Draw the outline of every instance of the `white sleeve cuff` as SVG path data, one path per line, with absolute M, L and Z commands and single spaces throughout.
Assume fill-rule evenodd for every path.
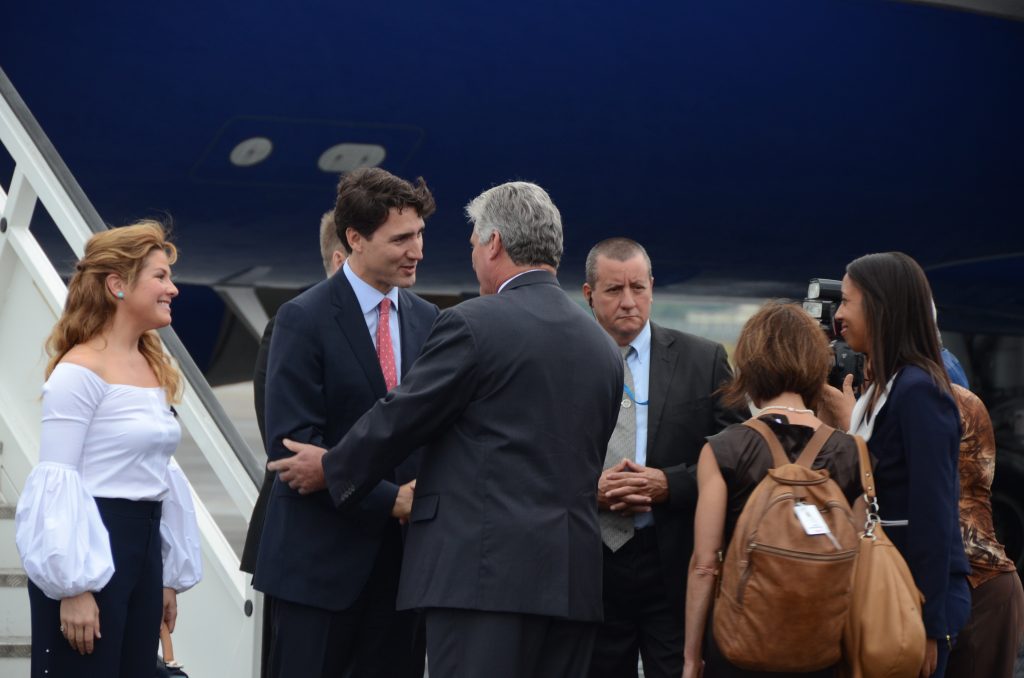
M 168 465 L 167 477 L 168 491 L 162 502 L 160 531 L 163 563 L 163 586 L 181 592 L 192 587 L 202 579 L 201 541 L 189 484 L 184 474 L 173 458 Z
M 86 492 L 77 469 L 69 465 L 53 462 L 42 462 L 31 471 L 18 502 L 16 516 L 16 542 L 27 576 L 50 598 L 56 600 L 77 595 L 87 591 L 99 591 L 109 582 L 115 570 L 107 531 L 102 521 L 94 499 Z

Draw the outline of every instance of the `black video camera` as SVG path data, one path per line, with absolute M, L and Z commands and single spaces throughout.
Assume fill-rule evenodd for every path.
M 841 300 L 841 282 L 837 280 L 816 278 L 809 281 L 807 297 L 803 302 L 803 308 L 818 321 L 830 342 L 833 353 L 833 364 L 828 376 L 828 383 L 840 390 L 847 374 L 853 374 L 854 378 L 853 385 L 855 390 L 859 392 L 864 382 L 865 355 L 852 350 L 837 331 L 835 320 L 835 314 Z

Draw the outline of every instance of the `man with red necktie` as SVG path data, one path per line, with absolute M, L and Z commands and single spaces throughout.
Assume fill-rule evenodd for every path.
M 434 212 L 434 201 L 422 178 L 414 185 L 379 168 L 352 171 L 340 180 L 334 218 L 348 257 L 340 273 L 307 290 L 278 310 L 266 377 L 266 421 L 269 460 L 291 455 L 282 445 L 283 438 L 329 446 L 338 442 L 361 415 L 397 385 L 417 357 L 439 310 L 406 289 L 415 283 L 417 265 L 423 255 L 424 219 Z M 255 588 L 273 596 L 273 628 L 267 674 L 272 677 L 297 676 L 422 676 L 422 653 L 414 653 L 415 613 L 394 611 L 402 551 L 400 523 L 409 516 L 418 463 L 415 456 L 393 469 L 352 512 L 337 511 L 326 492 L 302 494 L 275 480 L 269 503 L 254 578 Z
M 280 480 L 303 491 L 316 492 L 327 486 L 336 505 L 343 509 L 359 507 L 390 467 L 424 446 L 408 534 L 398 598 L 399 609 L 422 609 L 431 677 L 583 678 L 587 675 L 602 609 L 602 542 L 598 519 L 597 487 L 606 450 L 620 410 L 624 373 L 623 361 L 610 338 L 561 288 L 556 277 L 563 244 L 562 217 L 547 192 L 536 184 L 516 181 L 490 188 L 469 203 L 471 260 L 482 294 L 440 313 L 418 360 L 401 384 L 362 417 L 340 443 L 330 449 L 289 440 L 285 445 L 296 454 L 273 464 Z

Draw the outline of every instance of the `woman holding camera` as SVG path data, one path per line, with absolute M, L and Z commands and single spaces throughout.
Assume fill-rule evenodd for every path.
M 958 503 L 959 496 L 958 461 L 960 434 L 959 416 L 941 354 L 938 331 L 934 320 L 931 290 L 921 267 L 910 257 L 898 251 L 863 256 L 848 264 L 842 283 L 842 301 L 836 315 L 843 337 L 853 350 L 866 354 L 871 385 L 854 406 L 849 430 L 864 437 L 876 462 L 874 472 L 887 533 L 903 555 L 924 598 L 923 613 L 928 648 L 920 676 L 943 676 L 952 643 L 970 615 L 970 596 L 966 576 L 970 572 L 959 528 Z

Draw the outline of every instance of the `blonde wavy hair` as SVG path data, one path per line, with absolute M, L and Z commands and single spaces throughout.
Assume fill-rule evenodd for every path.
M 144 220 L 128 226 L 112 229 L 95 234 L 88 240 L 83 258 L 77 263 L 75 272 L 68 285 L 68 294 L 63 312 L 45 344 L 50 359 L 45 372 L 47 379 L 56 366 L 73 347 L 91 340 L 108 326 L 114 317 L 117 301 L 106 287 L 106 276 L 113 274 L 119 275 L 128 287 L 133 286 L 149 255 L 156 250 L 163 250 L 172 264 L 177 260 L 177 249 L 168 240 L 163 226 L 156 221 Z M 164 351 L 157 332 L 151 329 L 140 336 L 138 348 L 155 374 L 170 403 L 179 402 L 182 386 L 180 373 L 171 359 Z

